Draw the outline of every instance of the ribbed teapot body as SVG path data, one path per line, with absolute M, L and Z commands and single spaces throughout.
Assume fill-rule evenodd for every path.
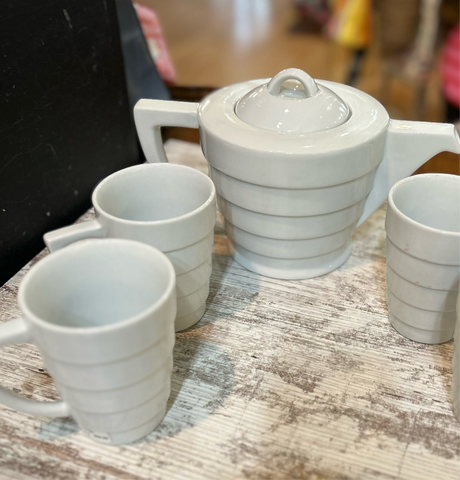
M 346 123 L 330 130 L 305 134 L 282 134 L 247 125 L 235 114 L 233 106 L 239 97 L 255 86 L 257 81 L 231 86 L 215 92 L 201 104 L 199 118 L 202 148 L 210 167 L 210 175 L 216 186 L 219 207 L 225 219 L 230 253 L 238 263 L 250 270 L 269 277 L 289 279 L 311 278 L 330 272 L 342 264 L 350 255 L 352 233 L 362 212 L 366 198 L 372 188 L 376 169 L 383 157 L 389 118 L 380 104 L 363 92 L 331 82 L 322 82 L 336 91 L 350 104 L 352 115 Z

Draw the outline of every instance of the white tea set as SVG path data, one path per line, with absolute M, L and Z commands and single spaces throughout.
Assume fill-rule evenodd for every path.
M 209 290 L 217 204 L 224 218 L 229 250 L 236 262 L 257 274 L 282 279 L 305 279 L 323 275 L 339 267 L 350 256 L 352 231 L 389 197 L 386 225 L 387 291 L 390 323 L 403 335 L 418 342 L 439 343 L 453 339 L 460 274 L 460 176 L 432 174 L 406 178 L 434 155 L 442 151 L 460 152 L 460 140 L 452 125 L 391 120 L 381 103 L 357 89 L 328 81 L 316 81 L 299 69 L 287 69 L 270 78 L 245 82 L 219 89 L 198 103 L 140 99 L 133 112 L 142 147 L 149 163 L 128 168 L 110 175 L 97 186 L 92 197 L 96 219 L 47 233 L 43 238 L 52 253 L 32 267 L 19 288 L 18 301 L 24 317 L 0 325 L 0 345 L 29 341 L 36 344 L 63 400 L 56 402 L 31 401 L 0 387 L 0 403 L 22 412 L 53 417 L 71 415 L 93 440 L 109 444 L 125 444 L 146 436 L 162 421 L 169 395 L 175 332 L 196 324 L 204 314 Z M 161 126 L 199 127 L 203 152 L 209 164 L 211 178 L 191 168 L 167 163 L 160 132 Z M 454 356 L 454 402 L 456 414 L 460 421 L 460 357 L 458 346 Z

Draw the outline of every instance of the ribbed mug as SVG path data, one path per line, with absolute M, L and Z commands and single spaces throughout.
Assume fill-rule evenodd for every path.
M 209 290 L 209 284 L 212 267 L 212 253 L 214 241 L 214 227 L 216 219 L 216 197 L 214 184 L 206 175 L 190 167 L 165 163 L 153 163 L 130 167 L 115 173 L 104 179 L 96 188 L 92 196 L 96 219 L 62 228 L 45 234 L 44 240 L 51 252 L 83 238 L 124 238 L 142 242 L 159 249 L 171 260 L 177 274 L 177 308 L 176 331 L 187 328 L 198 322 L 204 314 Z
M 0 345 L 27 342 L 36 344 L 62 400 L 57 402 L 43 402 L 26 399 L 0 386 L 0 403 L 17 410 L 34 415 L 53 417 L 72 416 L 83 430 L 95 441 L 108 444 L 125 444 L 139 439 L 151 432 L 164 418 L 170 390 L 170 379 L 173 365 L 174 321 L 176 314 L 175 273 L 172 264 L 163 253 L 147 245 L 129 240 L 105 239 L 79 242 L 46 257 L 31 268 L 19 287 L 18 303 L 24 317 L 0 324 Z
M 460 273 L 460 177 L 452 175 L 434 174 L 425 174 L 407 178 L 395 184 L 389 192 L 386 220 L 386 262 L 387 296 L 390 322 L 399 333 L 415 341 L 432 344 L 441 343 L 452 340 L 456 319 L 456 302 L 458 293 Z

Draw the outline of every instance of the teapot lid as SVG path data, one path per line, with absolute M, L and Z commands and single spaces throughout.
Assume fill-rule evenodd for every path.
M 268 84 L 259 85 L 248 93 L 237 102 L 235 109 L 235 113 L 242 121 L 253 126 L 283 133 L 306 133 L 324 131 L 338 126 L 346 122 L 350 116 L 350 110 L 348 106 L 340 97 L 327 87 L 317 84 L 314 79 L 302 70 L 291 68 L 282 71 L 272 78 Z

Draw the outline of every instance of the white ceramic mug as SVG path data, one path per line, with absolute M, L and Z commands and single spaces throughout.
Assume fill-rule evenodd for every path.
M 117 239 L 104 239 L 81 242 L 48 256 L 33 266 L 20 285 L 17 301 L 24 316 L 0 325 L 0 345 L 27 342 L 36 344 L 63 400 L 56 402 L 42 402 L 25 399 L 0 386 L 0 403 L 26 413 L 51 417 L 72 416 L 90 437 L 101 443 L 122 444 L 134 441 L 148 434 L 160 423 L 165 413 L 169 393 L 173 359 L 172 354 L 175 340 L 174 321 L 176 313 L 175 274 L 172 264 L 160 251 L 142 243 Z
M 453 336 L 456 319 L 455 306 L 458 292 L 460 275 L 460 177 L 454 175 L 434 174 L 424 174 L 404 179 L 394 185 L 389 194 L 386 221 L 387 296 L 390 321 L 397 331 L 408 338 L 423 343 L 435 344 L 449 341 Z
M 209 290 L 209 283 L 212 267 L 212 254 L 214 239 L 214 227 L 216 220 L 216 196 L 214 184 L 208 176 L 190 167 L 164 163 L 136 165 L 117 172 L 104 179 L 96 188 L 92 196 L 96 219 L 50 232 L 44 236 L 45 243 L 52 252 L 78 240 L 90 237 L 126 238 L 146 243 L 159 249 L 171 260 L 177 274 L 177 306 L 176 331 L 187 328 L 198 322 L 204 313 Z

